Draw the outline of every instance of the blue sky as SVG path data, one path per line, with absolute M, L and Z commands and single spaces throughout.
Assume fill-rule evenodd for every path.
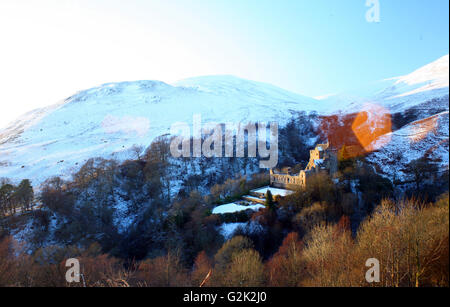
M 144 79 L 153 79 L 171 82 L 184 78 L 203 75 L 230 74 L 249 79 L 270 83 L 307 96 L 315 96 L 344 91 L 376 80 L 405 74 L 448 53 L 449 37 L 449 2 L 445 0 L 380 0 L 380 23 L 368 23 L 365 18 L 368 8 L 365 0 L 271 0 L 128 0 L 40 0 L 1 0 L 0 5 L 0 39 L 2 43 L 0 50 L 0 102 L 4 108 L 0 116 L 0 126 L 28 110 L 57 102 L 80 90 L 108 82 Z
M 325 0 L 303 1 L 296 0 L 268 1 L 264 0 L 246 1 L 229 0 L 227 1 L 199 1 L 191 11 L 199 11 L 206 16 L 207 24 L 217 28 L 219 33 L 231 41 L 236 41 L 234 47 L 240 57 L 249 61 L 247 67 L 233 67 L 239 73 L 250 78 L 268 81 L 306 95 L 313 96 L 334 92 L 383 78 L 407 73 L 448 53 L 449 37 L 448 0 L 380 0 L 380 23 L 368 23 L 365 18 L 367 8 L 364 0 L 349 0 L 335 1 Z

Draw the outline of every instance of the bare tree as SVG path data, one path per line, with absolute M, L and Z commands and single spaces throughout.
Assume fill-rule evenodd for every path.
M 144 147 L 141 145 L 134 144 L 130 149 L 130 150 L 134 155 L 135 159 L 140 160 L 141 160 L 142 154 L 144 151 Z

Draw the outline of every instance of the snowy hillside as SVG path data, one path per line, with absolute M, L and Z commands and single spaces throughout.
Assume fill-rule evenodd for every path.
M 448 170 L 449 164 L 449 112 L 447 111 L 427 118 L 413 122 L 398 130 L 380 137 L 376 142 L 383 144 L 379 150 L 369 155 L 368 160 L 376 165 L 377 172 L 384 175 L 392 180 L 397 180 L 404 182 L 412 179 L 404 172 L 405 166 L 413 160 L 426 157 L 440 164 L 441 171 Z
M 105 84 L 99 87 L 80 92 L 55 106 L 30 112 L 0 133 L 0 177 L 7 177 L 17 180 L 29 177 L 35 185 L 41 183 L 50 176 L 58 175 L 64 177 L 75 171 L 90 157 L 113 157 L 122 159 L 132 156 L 129 148 L 135 144 L 148 146 L 155 137 L 168 133 L 172 124 L 182 121 L 191 124 L 194 114 L 201 114 L 203 123 L 210 122 L 247 122 L 276 121 L 282 124 L 290 117 L 291 111 L 310 110 L 320 109 L 321 105 L 317 100 L 298 95 L 267 84 L 249 81 L 230 76 L 213 76 L 185 80 L 172 85 L 157 81 L 141 81 Z
M 0 176 L 16 180 L 29 178 L 36 187 L 49 177 L 57 175 L 66 178 L 79 169 L 82 164 L 92 157 L 114 158 L 121 160 L 134 156 L 130 149 L 134 144 L 148 146 L 155 137 L 169 133 L 171 125 L 177 122 L 185 122 L 192 125 L 193 115 L 200 114 L 203 122 L 238 123 L 275 121 L 283 126 L 295 111 L 315 111 L 323 115 L 339 112 L 352 113 L 361 109 L 368 102 L 377 105 L 381 105 L 391 113 L 402 113 L 413 110 L 415 116 L 407 118 L 406 125 L 413 120 L 423 119 L 448 110 L 448 83 L 449 59 L 448 55 L 405 76 L 387 79 L 354 93 L 331 96 L 319 100 L 295 94 L 268 84 L 246 80 L 231 76 L 211 76 L 186 79 L 171 85 L 158 81 L 143 81 L 111 83 L 77 93 L 59 104 L 27 113 L 7 128 L 0 131 Z M 392 142 L 385 149 L 386 153 L 396 151 L 396 144 L 407 146 L 408 139 L 400 138 L 399 142 Z M 441 127 L 448 127 L 448 116 L 439 115 L 439 134 Z M 413 155 L 422 153 L 422 145 L 409 148 Z M 404 129 L 411 129 L 411 125 L 393 133 L 393 139 L 399 138 Z M 448 142 L 442 146 L 448 151 Z M 406 147 L 398 147 L 402 152 Z M 423 140 L 419 140 L 417 144 L 422 144 Z

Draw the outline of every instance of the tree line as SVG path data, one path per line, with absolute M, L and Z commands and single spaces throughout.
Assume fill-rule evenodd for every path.
M 342 217 L 339 222 L 318 224 L 303 238 L 296 232 L 287 233 L 275 254 L 266 260 L 262 257 L 249 237 L 238 235 L 227 241 L 214 253 L 199 251 L 192 266 L 186 265 L 179 250 L 173 249 L 160 256 L 126 264 L 121 260 L 103 253 L 97 243 L 83 249 L 72 246 L 61 247 L 51 246 L 40 249 L 32 255 L 23 252 L 9 236 L 0 242 L 0 286 L 86 286 L 90 287 L 129 286 L 238 286 L 242 287 L 275 286 L 369 286 L 400 287 L 449 286 L 449 240 L 449 195 L 442 195 L 435 203 L 426 203 L 413 199 L 396 202 L 384 200 L 376 207 L 370 217 L 362 223 L 355 237 L 351 232 L 348 218 Z M 65 259 L 74 257 L 80 260 L 83 283 L 68 284 L 65 280 Z M 365 277 L 368 268 L 365 264 L 368 258 L 377 258 L 380 263 L 380 281 L 369 284 Z

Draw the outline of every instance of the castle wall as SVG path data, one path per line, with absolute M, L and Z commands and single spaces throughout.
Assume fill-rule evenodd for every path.
M 330 150 L 328 142 L 327 144 L 320 144 L 316 145 L 315 149 L 310 150 L 310 159 L 306 169 L 301 171 L 298 175 L 293 175 L 289 174 L 289 168 L 286 174 L 278 174 L 273 172 L 273 170 L 270 171 L 270 185 L 274 187 L 294 190 L 300 187 L 306 187 L 308 174 L 309 175 L 313 173 L 323 172 L 323 171 L 327 172 L 331 175 L 337 171 L 337 157 L 334 151 Z M 322 160 L 320 164 L 316 165 L 315 160 Z
M 296 176 L 279 174 L 271 174 L 270 177 L 270 182 L 272 186 L 280 188 L 293 189 L 297 189 L 297 188 L 305 186 L 305 180 L 306 178 L 303 171 L 301 172 L 303 172 Z
M 319 149 L 313 149 L 315 150 L 310 150 L 310 160 L 324 159 L 322 158 L 324 158 L 323 151 L 317 150 Z

